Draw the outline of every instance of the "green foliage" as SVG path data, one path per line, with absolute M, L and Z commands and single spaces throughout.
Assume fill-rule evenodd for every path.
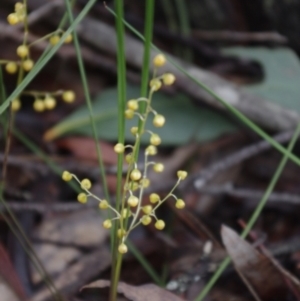
M 248 91 L 267 99 L 282 106 L 283 107 L 300 112 L 299 96 L 300 92 L 300 86 L 299 82 L 300 74 L 300 64 L 299 60 L 294 52 L 287 48 L 281 48 L 271 49 L 263 47 L 231 47 L 233 48 L 228 48 L 223 51 L 226 54 L 234 55 L 254 60 L 260 63 L 263 67 L 265 76 L 263 82 L 257 84 L 249 85 L 246 88 Z
M 174 96 L 169 96 L 163 93 L 158 92 L 153 95 L 153 101 L 155 109 L 166 117 L 166 124 L 163 128 L 159 129 L 158 133 L 162 139 L 164 145 L 178 145 L 186 143 L 194 139 L 201 142 L 214 139 L 223 134 L 233 131 L 235 127 L 230 121 L 216 112 L 206 108 L 197 107 L 190 103 L 189 98 L 181 94 L 177 94 Z M 93 107 L 93 117 L 96 122 L 99 138 L 115 141 L 117 140 L 117 126 L 116 121 L 118 108 L 116 106 L 117 92 L 116 87 L 103 92 L 95 99 Z M 83 106 L 49 131 L 47 135 L 55 137 L 68 133 L 76 133 L 91 136 L 92 134 L 89 116 L 87 108 Z M 125 137 L 128 142 L 134 142 L 134 137 L 130 132 L 130 128 L 136 125 L 136 117 L 126 123 L 126 132 Z M 127 85 L 127 99 L 136 98 L 139 94 L 139 87 Z M 152 124 L 151 118 L 147 123 L 146 128 L 155 132 L 157 131 Z M 142 143 L 149 143 L 149 135 L 143 135 L 142 139 Z

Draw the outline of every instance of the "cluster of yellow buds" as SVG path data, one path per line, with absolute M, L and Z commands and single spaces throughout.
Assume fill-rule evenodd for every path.
M 156 211 L 168 198 L 175 198 L 175 207 L 182 210 L 185 206 L 185 202 L 173 193 L 179 183 L 187 177 L 187 172 L 181 170 L 177 172 L 178 179 L 174 186 L 166 196 L 162 198 L 156 193 L 151 193 L 149 197 L 149 205 L 143 205 L 142 202 L 145 188 L 149 187 L 151 181 L 147 177 L 149 167 L 152 166 L 154 172 L 161 173 L 164 169 L 164 165 L 148 159 L 157 154 L 157 146 L 161 144 L 161 139 L 159 135 L 145 129 L 145 125 L 149 114 L 154 114 L 153 125 L 156 127 L 162 127 L 165 123 L 165 117 L 154 110 L 151 105 L 152 96 L 163 84 L 168 85 L 174 84 L 175 76 L 169 72 L 160 76 L 153 78 L 150 82 L 150 91 L 148 97 L 143 97 L 136 99 L 132 99 L 127 102 L 127 108 L 125 111 L 125 117 L 131 119 L 136 115 L 140 120 L 140 127 L 132 127 L 130 131 L 136 137 L 134 145 L 125 145 L 122 143 L 117 143 L 114 147 L 114 151 L 118 154 L 124 154 L 125 160 L 128 164 L 128 171 L 124 186 L 121 207 L 119 211 L 114 208 L 105 200 L 99 198 L 90 192 L 91 183 L 87 178 L 81 181 L 74 175 L 65 170 L 62 176 L 63 180 L 68 181 L 74 178 L 80 185 L 84 192 L 78 195 L 78 201 L 82 203 L 87 202 L 88 197 L 92 197 L 98 200 L 100 209 L 111 209 L 115 214 L 115 218 L 107 219 L 103 222 L 103 227 L 108 229 L 112 227 L 112 221 L 118 220 L 119 229 L 118 230 L 119 245 L 118 250 L 122 254 L 127 252 L 126 240 L 130 232 L 140 224 L 147 226 L 153 221 L 156 229 L 161 230 L 165 228 L 165 223 L 162 219 L 158 219 L 156 215 Z M 143 171 L 138 168 L 136 160 L 141 136 L 145 134 L 150 134 L 149 145 L 145 148 L 144 156 Z M 165 55 L 159 54 L 153 60 L 154 66 L 158 68 L 165 64 L 166 60 Z M 144 112 L 139 112 L 139 102 L 146 102 L 146 107 Z M 125 153 L 128 148 L 129 153 Z
M 53 46 L 57 44 L 57 42 L 58 44 L 61 38 L 62 33 L 63 35 L 63 31 L 59 30 L 47 36 L 50 36 L 49 41 L 49 43 Z M 72 42 L 73 38 L 72 34 L 70 34 L 65 38 L 64 43 L 67 44 Z
M 75 94 L 74 92 L 70 90 L 65 90 L 67 91 L 59 91 L 51 93 L 50 92 L 32 91 L 25 91 L 21 94 L 25 95 L 29 95 L 33 97 L 34 97 L 33 108 L 36 112 L 42 112 L 46 110 L 51 110 L 55 108 L 57 103 L 57 96 L 61 96 L 62 100 L 67 103 L 71 103 L 74 102 L 75 98 Z M 21 102 L 19 98 L 17 98 L 12 101 L 12 103 L 11 107 L 13 111 L 18 111 L 21 107 Z
M 14 11 L 7 16 L 7 20 L 10 25 L 15 25 L 19 23 L 24 23 L 24 36 L 23 43 L 17 47 L 16 54 L 19 59 L 15 60 L 0 60 L 0 65 L 4 65 L 5 69 L 8 74 L 14 74 L 19 72 L 18 79 L 18 84 L 22 80 L 24 71 L 29 72 L 34 66 L 34 62 L 30 56 L 30 48 L 35 44 L 43 40 L 48 39 L 50 44 L 53 45 L 57 44 L 60 41 L 63 30 L 59 29 L 54 32 L 47 35 L 30 44 L 29 45 L 27 40 L 28 34 L 27 12 L 26 1 L 18 2 L 15 4 Z M 56 105 L 56 99 L 49 93 L 42 93 L 42 92 L 38 94 L 43 96 L 41 97 L 43 98 L 34 96 L 35 100 L 33 104 L 33 108 L 38 112 L 40 112 L 53 109 Z M 74 101 L 75 95 L 73 91 L 66 91 L 62 93 L 62 99 L 66 102 L 70 103 Z M 20 96 L 12 101 L 11 107 L 12 111 L 18 111 L 21 107 Z M 73 39 L 71 33 L 64 41 L 64 43 L 70 43 Z M 28 94 L 25 90 L 24 94 Z
M 7 20 L 10 25 L 15 25 L 21 22 L 24 22 L 27 12 L 26 9 L 26 5 L 20 2 L 15 3 L 14 12 L 9 14 L 7 17 Z

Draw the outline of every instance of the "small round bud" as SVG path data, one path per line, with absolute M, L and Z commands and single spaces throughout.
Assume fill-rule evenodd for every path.
M 179 179 L 183 180 L 187 177 L 188 173 L 185 171 L 180 170 L 176 172 L 178 173 L 177 174 L 178 178 L 181 178 Z
M 22 66 L 24 70 L 28 72 L 29 71 L 33 68 L 34 64 L 34 61 L 30 59 L 25 59 L 27 60 L 23 61 Z
M 157 154 L 157 150 L 156 146 L 152 145 L 150 145 L 146 148 L 145 153 L 147 155 L 155 155 Z
M 131 181 L 131 183 L 130 181 L 128 188 L 129 186 L 129 190 L 134 191 L 138 190 L 139 188 L 139 184 L 136 182 Z
M 131 101 L 130 99 L 127 103 L 128 110 L 129 109 L 135 111 L 139 108 L 138 101 L 133 99 Z
M 12 13 L 7 16 L 7 20 L 10 25 L 15 25 L 20 22 L 19 18 L 16 13 Z
M 99 208 L 103 210 L 108 208 L 109 206 L 108 202 L 106 201 L 108 200 L 102 200 L 99 204 Z
M 137 197 L 133 195 L 131 195 L 128 199 L 127 201 L 128 205 L 132 207 L 136 207 L 138 205 L 139 201 L 138 197 Z
M 165 117 L 162 115 L 159 114 L 155 115 L 155 116 L 153 120 L 153 125 L 156 127 L 163 127 L 163 126 L 165 123 Z
M 73 41 L 73 37 L 72 34 L 69 34 L 64 41 L 65 44 L 71 43 Z
M 117 143 L 114 147 L 114 151 L 119 154 L 123 153 L 125 149 L 125 146 L 121 143 Z
M 14 6 L 16 12 L 17 11 L 18 11 L 24 8 L 24 7 L 23 3 L 19 2 L 18 2 L 16 3 L 15 4 L 15 8 Z
M 181 199 L 177 199 L 176 204 L 175 202 L 175 207 L 178 209 L 183 209 L 185 206 L 185 202 Z
M 24 58 L 28 56 L 29 52 L 29 48 L 25 45 L 22 45 L 18 46 L 17 50 L 17 54 L 20 58 Z
M 155 67 L 159 67 L 163 66 L 166 62 L 166 59 L 164 55 L 163 54 L 159 54 L 155 56 L 153 60 L 153 63 Z
M 144 215 L 141 219 L 141 223 L 146 226 L 150 224 L 152 220 L 152 218 L 148 215 Z
M 126 109 L 124 114 L 126 119 L 132 119 L 134 116 L 134 111 L 130 109 Z
M 21 101 L 17 98 L 15 99 L 11 102 L 11 107 L 12 111 L 16 112 L 16 111 L 20 110 L 21 106 Z
M 130 130 L 130 132 L 133 133 L 131 134 L 135 136 L 138 132 L 138 127 L 132 127 Z
M 111 220 L 108 219 L 103 222 L 103 227 L 107 229 L 110 229 L 112 227 L 112 223 Z
M 45 109 L 45 105 L 43 100 L 41 99 L 36 99 L 33 104 L 33 109 L 37 112 L 43 112 Z
M 83 204 L 87 202 L 87 195 L 84 193 L 80 193 L 77 197 L 78 202 L 83 203 Z
M 159 230 L 160 230 L 164 229 L 165 225 L 165 222 L 162 220 L 157 220 L 155 224 L 155 228 Z
M 16 72 L 18 69 L 18 65 L 14 62 L 8 62 L 5 66 L 5 71 L 6 69 L 7 73 L 12 74 L 16 73 Z
M 160 136 L 156 134 L 152 134 L 150 138 L 150 143 L 153 145 L 157 146 L 161 144 L 161 140 Z
M 160 196 L 159 195 L 155 193 L 151 193 L 149 197 L 151 203 L 154 204 L 160 201 Z
M 55 108 L 56 104 L 56 99 L 50 96 L 46 96 L 44 100 L 45 108 L 49 110 L 51 110 Z
M 130 153 L 125 156 L 125 161 L 129 164 L 133 163 L 134 161 L 134 159 L 132 153 Z
M 151 214 L 153 207 L 150 205 L 145 205 L 147 206 L 143 206 L 142 209 L 143 212 L 148 215 Z
M 153 165 L 153 170 L 158 173 L 159 173 L 163 172 L 164 168 L 164 165 L 161 163 L 157 163 Z
M 124 208 L 121 213 L 121 217 L 125 219 L 126 218 L 130 217 L 131 215 L 131 213 L 129 209 L 125 208 Z
M 120 239 L 124 237 L 126 234 L 126 233 L 125 229 L 118 229 L 117 232 L 118 239 L 119 237 Z
M 144 188 L 148 188 L 150 185 L 150 180 L 148 178 L 144 178 L 140 180 L 140 185 Z
M 118 249 L 119 253 L 124 254 L 128 252 L 128 248 L 127 248 L 126 244 L 123 243 L 119 245 Z
M 133 169 L 130 174 L 130 179 L 134 181 L 136 181 L 140 180 L 141 176 L 142 176 L 141 172 L 137 169 Z
M 74 91 L 68 90 L 70 91 L 64 91 L 62 95 L 63 102 L 64 101 L 68 103 L 72 103 L 75 99 L 75 95 Z
M 176 80 L 175 76 L 171 73 L 166 73 L 165 75 L 164 73 L 162 80 L 163 78 L 163 83 L 166 85 L 172 85 L 175 81 Z
M 67 171 L 64 171 L 62 175 L 62 179 L 67 182 L 73 179 L 71 178 L 73 177 L 71 173 Z
M 162 85 L 160 80 L 156 79 L 154 79 L 150 81 L 150 86 L 153 91 L 156 91 L 160 89 Z
M 60 41 L 60 36 L 58 35 L 54 35 L 50 37 L 49 42 L 50 44 L 54 46 L 55 45 Z
M 80 183 L 82 189 L 89 190 L 92 186 L 91 181 L 88 179 L 83 179 Z

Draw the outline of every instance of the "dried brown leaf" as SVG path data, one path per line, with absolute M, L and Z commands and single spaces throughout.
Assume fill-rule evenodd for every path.
M 270 260 L 265 256 L 259 253 L 256 249 L 243 239 L 234 231 L 230 227 L 222 226 L 221 234 L 223 242 L 233 262 L 236 269 L 247 286 L 250 284 L 260 298 L 267 300 L 273 299 L 284 300 L 287 293 L 287 288 L 282 274 L 278 271 Z
M 129 299 L 133 301 L 183 301 L 183 299 L 164 289 L 159 287 L 154 284 L 148 284 L 137 286 L 129 285 L 123 282 L 119 282 L 118 287 L 118 292 L 123 294 Z M 94 288 L 104 288 L 110 286 L 110 281 L 106 280 L 98 280 L 82 287 L 81 289 Z

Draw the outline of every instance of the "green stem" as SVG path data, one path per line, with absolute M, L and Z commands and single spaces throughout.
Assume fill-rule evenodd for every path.
M 153 0 L 147 0 L 146 4 L 145 15 L 145 19 L 144 38 L 145 36 L 144 43 L 144 50 L 142 70 L 141 81 L 141 97 L 147 97 L 148 93 L 149 80 L 150 64 L 151 40 L 152 42 L 153 26 L 154 13 L 155 1 Z M 144 102 L 140 102 L 140 113 L 143 114 L 145 113 L 147 105 L 148 104 Z M 140 144 L 140 138 L 135 147 L 135 151 L 134 156 L 135 160 L 137 160 Z M 140 119 L 139 124 L 139 137 L 141 137 L 142 131 L 142 125 L 143 123 Z
M 114 0 L 117 17 L 116 20 L 117 42 L 117 60 L 118 82 L 117 84 L 118 88 L 118 143 L 124 143 L 125 129 L 125 119 L 124 115 L 126 100 L 126 61 L 125 57 L 124 34 L 123 13 L 123 0 Z M 122 261 L 122 255 L 118 251 L 117 244 L 118 246 L 118 239 L 117 232 L 120 222 L 113 223 L 111 238 L 112 256 L 112 271 L 111 278 L 110 297 L 110 301 L 115 301 L 117 297 L 117 287 L 120 276 L 120 273 Z M 116 206 L 116 210 L 120 212 L 120 208 L 124 206 L 122 201 L 123 189 L 122 184 L 123 154 L 118 154 L 117 171 L 117 185 Z
M 173 60 L 166 54 L 165 54 L 171 64 L 180 71 L 193 81 L 205 91 L 212 96 L 219 102 L 230 112 L 265 140 L 269 142 L 272 146 L 284 155 L 287 155 L 289 159 L 295 163 L 300 167 L 300 159 L 292 153 L 288 153 L 286 148 L 285 148 L 270 136 L 252 121 L 237 109 L 228 103 L 220 97 L 212 90 L 207 86 L 194 77 L 189 73 L 186 70 Z M 146 40 L 145 39 L 142 34 L 141 34 L 133 27 L 127 22 L 123 20 L 124 24 L 138 37 L 142 40 Z M 161 53 L 164 53 L 159 48 L 152 44 L 152 48 Z M 114 16 L 115 14 L 110 8 L 106 7 Z
M 187 5 L 186 1 L 179 0 L 175 0 L 175 3 L 178 15 L 179 22 L 180 28 L 180 32 L 182 36 L 187 38 L 190 37 L 190 28 L 188 12 Z M 193 59 L 193 54 L 191 50 L 186 46 L 182 49 L 183 51 L 183 56 L 185 60 L 191 62 Z
M 263 196 L 242 233 L 241 237 L 245 238 L 249 233 L 256 222 L 276 184 L 286 164 L 288 159 L 287 152 L 281 160 Z M 209 292 L 219 278 L 230 262 L 231 260 L 228 256 L 221 264 L 218 269 L 210 280 L 195 300 L 196 301 L 202 301 Z M 288 152 L 291 152 L 296 142 L 300 132 L 300 123 L 299 123 L 291 140 L 287 148 Z

